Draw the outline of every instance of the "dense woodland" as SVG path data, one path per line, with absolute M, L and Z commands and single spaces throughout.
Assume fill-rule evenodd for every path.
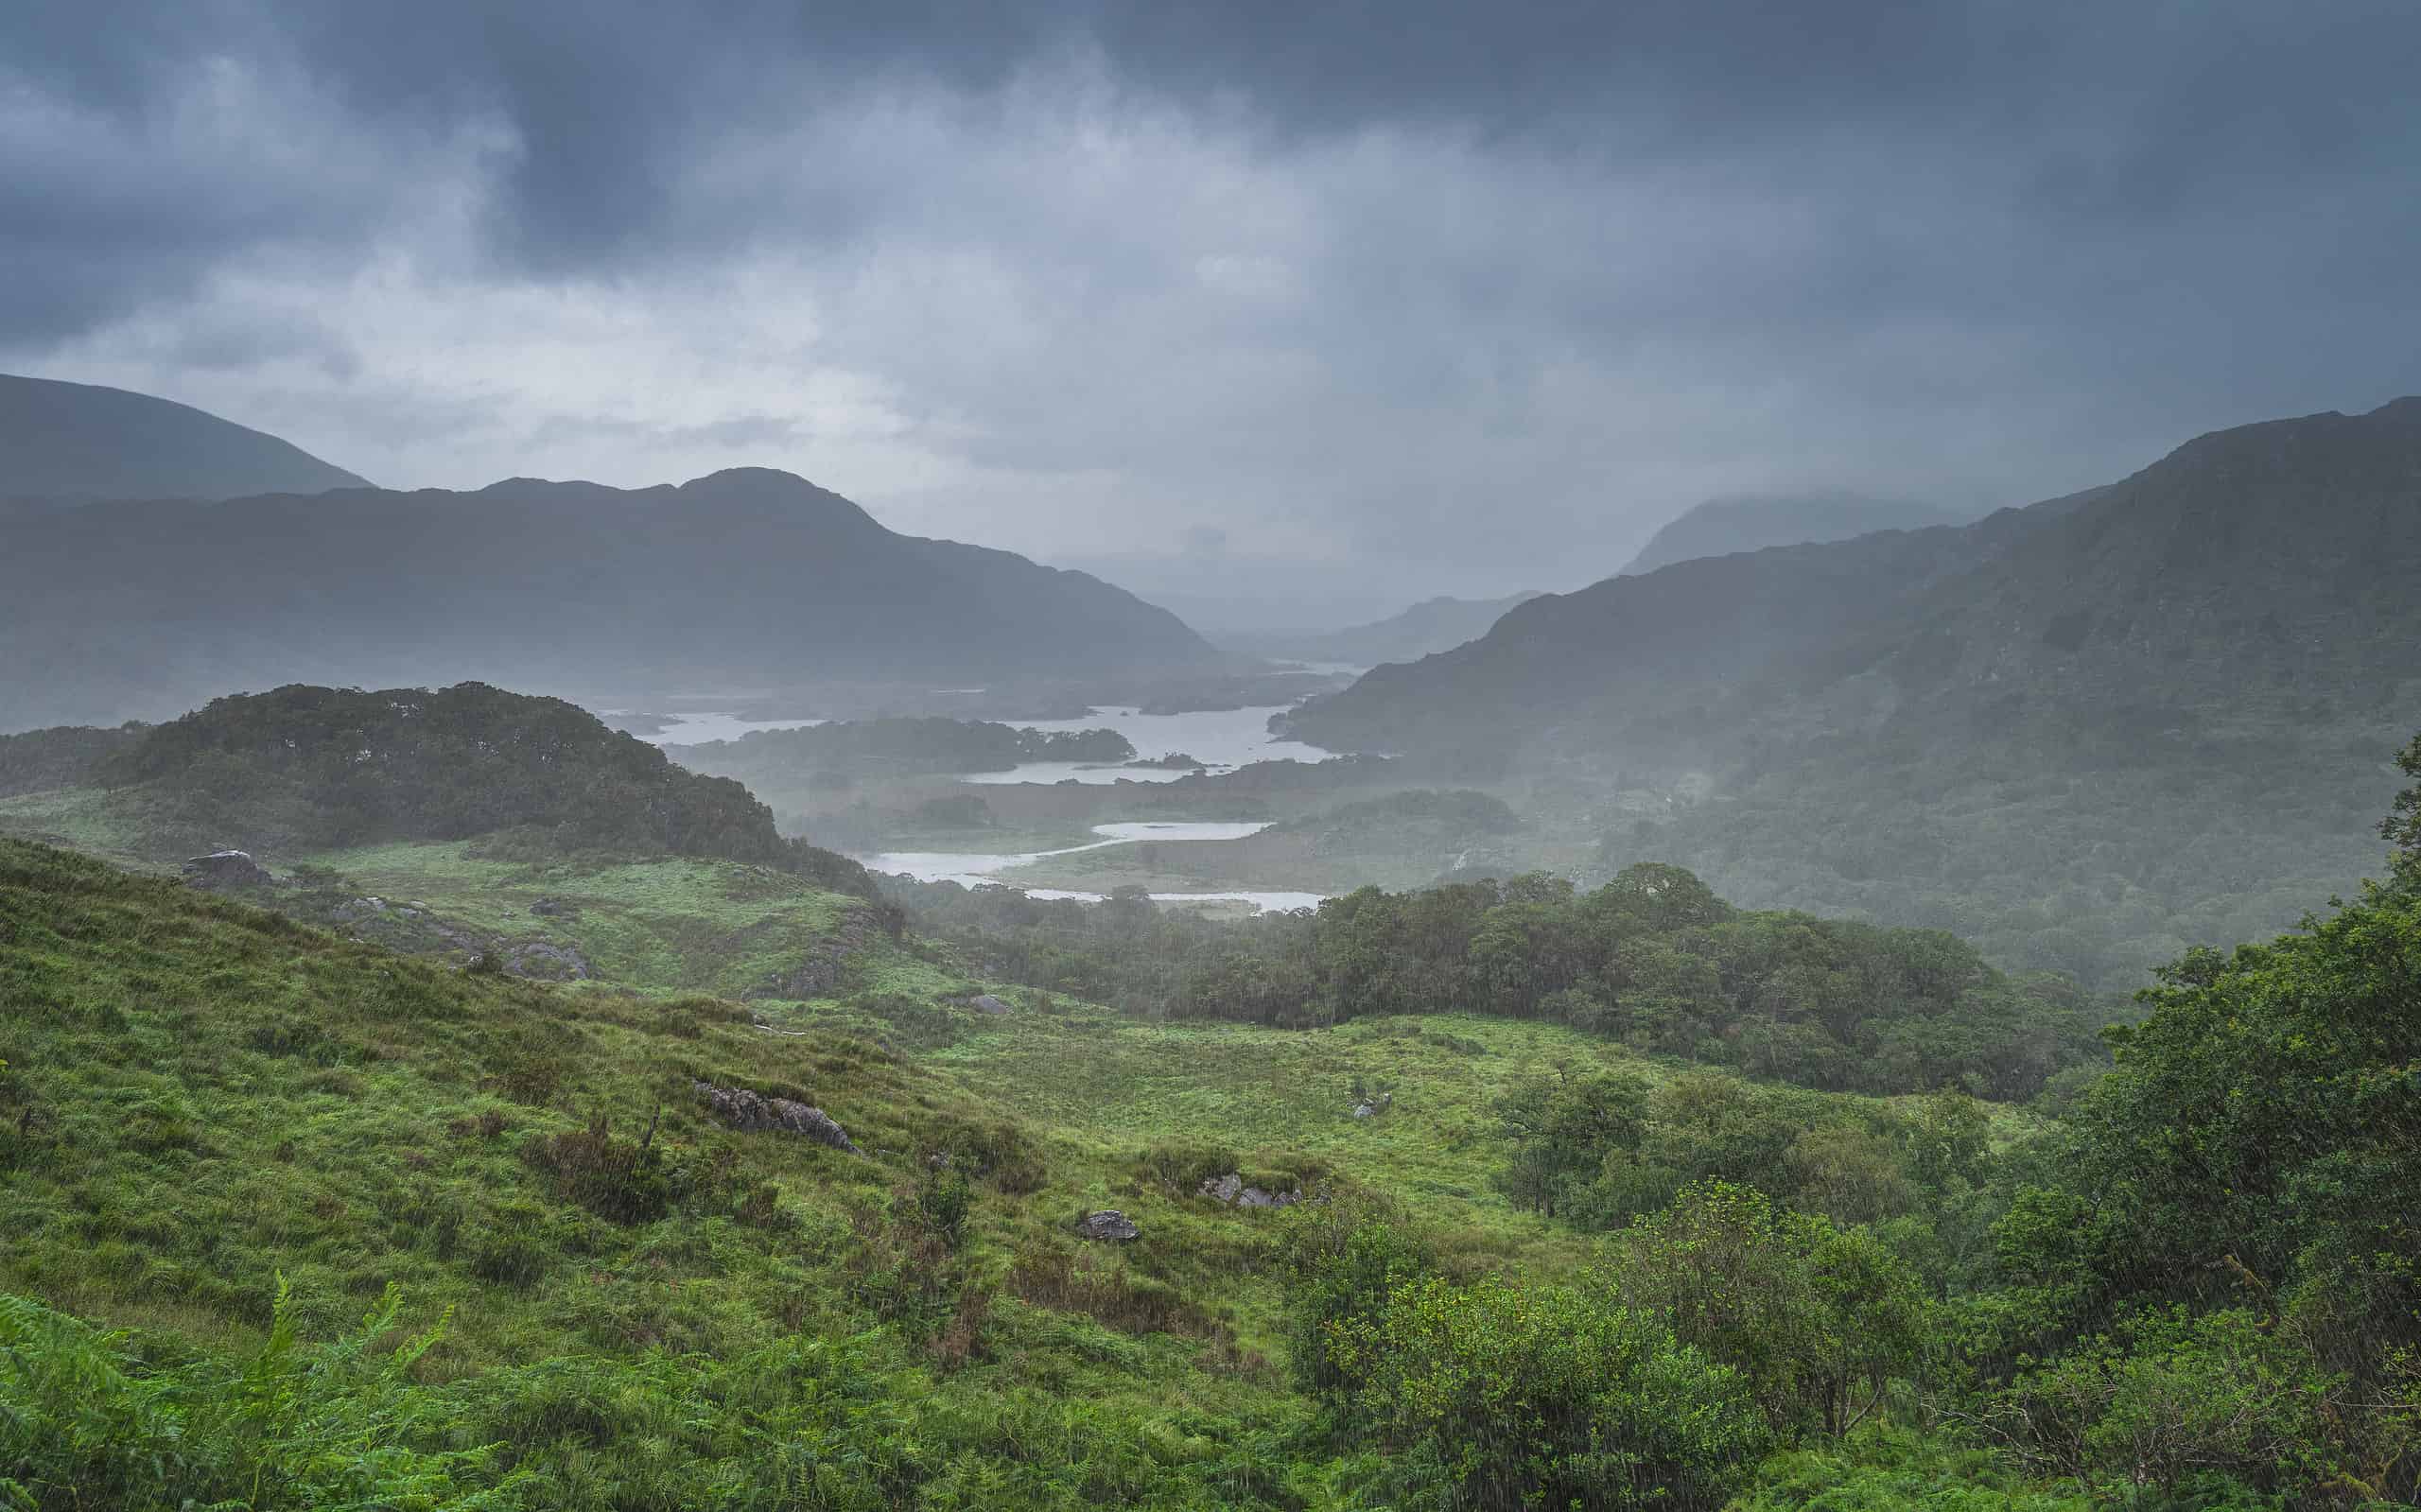
M 1640 863 L 1590 894 L 1542 874 L 1395 894 L 1367 887 L 1311 910 L 1239 922 L 1204 921 L 1131 895 L 1099 906 L 1033 899 L 1007 889 L 884 880 L 926 929 L 964 946 L 989 969 L 1016 981 L 1161 1016 L 1308 1028 L 1370 1016 L 1475 1013 L 1560 1022 L 1635 1049 L 1829 1090 L 1921 1091 L 1950 1085 L 1999 1099 L 2033 1097 L 2059 1072 L 2097 1062 L 2098 1006 L 2061 978 L 2008 979 L 1951 934 L 1733 909 L 1685 870 Z

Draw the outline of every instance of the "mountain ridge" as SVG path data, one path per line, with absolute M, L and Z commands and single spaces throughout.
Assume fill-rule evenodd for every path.
M 1824 543 L 1890 530 L 1906 530 L 1969 523 L 1975 516 L 1919 502 L 1868 498 L 1847 494 L 1708 500 L 1666 523 L 1616 576 L 1639 576 L 1681 561 L 1794 545 Z
M 105 499 L 221 498 L 266 493 L 317 494 L 339 488 L 369 486 L 366 479 L 319 459 L 273 434 L 231 422 L 196 407 L 117 388 L 0 374 L 0 500 L 85 503 Z
M 312 497 L 272 494 L 206 504 L 108 503 L 33 516 L 12 528 L 13 552 L 0 565 L 0 693 L 18 727 L 179 714 L 198 693 L 297 682 L 394 686 L 475 679 L 510 686 L 695 688 L 847 679 L 1062 675 L 1212 667 L 1222 655 L 1174 616 L 1100 580 L 989 547 L 893 533 L 852 501 L 788 473 L 755 467 L 634 491 L 583 482 L 506 480 L 474 492 L 345 490 Z

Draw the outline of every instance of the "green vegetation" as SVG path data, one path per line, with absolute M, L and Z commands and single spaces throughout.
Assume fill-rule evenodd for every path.
M 2412 1176 L 2421 1151 L 2421 741 L 2412 745 L 2387 880 L 2273 943 L 2181 955 L 2098 1067 L 2060 1051 L 2081 1002 L 2000 980 L 1954 939 L 1735 912 L 1678 868 L 1639 868 L 1588 895 L 1541 878 L 1349 899 L 1239 930 L 1183 921 L 1127 897 L 1077 916 L 1024 900 L 957 895 L 940 941 L 861 929 L 848 973 L 737 1004 L 756 932 L 835 945 L 872 909 L 777 867 L 730 858 L 510 852 L 513 833 L 325 852 L 259 896 L 285 911 L 407 880 L 428 913 L 483 928 L 538 913 L 594 950 L 600 980 L 558 985 L 395 951 L 246 903 L 25 842 L 0 841 L 0 1500 L 13 1507 L 1007 1508 L 1034 1507 L 1896 1509 L 2409 1508 L 2421 1486 L 2421 1289 Z M 1839 1052 L 1695 1067 L 1652 1031 L 1704 1018 L 1726 1044 L 1815 1025 Z M 859 1151 L 718 1114 L 715 1094 L 820 1107 Z M 1089 970 L 1172 996 L 1102 1007 L 1061 981 Z M 1137 1225 L 1130 1243 L 1079 1238 L 1078 1219 L 1114 1207 Z M 1228 1174 L 1286 1207 L 1221 1201 Z
M 2059 1072 L 2098 1060 L 2091 1005 L 2059 979 L 2005 979 L 1957 938 L 1938 931 L 1896 930 L 1799 914 L 1738 912 L 1681 868 L 1640 864 L 1586 895 L 1560 879 L 1536 875 L 1395 894 L 1367 887 L 1305 912 L 1226 923 L 1160 911 L 1132 896 L 1098 908 L 1037 901 L 1004 890 L 885 882 L 928 930 L 960 943 L 998 975 L 1150 1014 L 1300 1027 L 1337 1024 L 1360 1016 L 1462 1012 L 1560 1022 L 1652 1052 L 1833 1090 L 1920 1091 L 1954 1083 L 1996 1099 L 2031 1097 Z
M 752 732 L 737 739 L 674 748 L 671 755 L 691 771 L 738 779 L 784 812 L 806 808 L 819 798 L 878 779 L 1007 771 L 1026 762 L 1123 763 L 1138 756 L 1130 742 L 1112 728 L 1049 732 L 994 722 L 936 718 L 896 718 L 836 722 L 788 730 Z
M 1638 860 L 1680 863 L 1736 902 L 1956 931 L 2005 970 L 2063 970 L 2095 990 L 2131 992 L 2188 947 L 2263 936 L 2289 926 L 2316 899 L 2350 891 L 2373 860 L 2369 827 L 2396 785 L 2381 756 L 2408 738 L 2420 692 L 2412 648 L 2421 643 L 2421 538 L 2411 482 L 2421 465 L 2421 401 L 2404 398 L 2362 415 L 2322 413 L 2203 435 L 2121 482 L 1951 527 L 1686 560 L 1513 607 L 1483 638 L 1411 666 L 1385 667 L 1294 712 L 1290 733 L 1329 749 L 1391 751 L 1422 780 L 1483 781 L 1520 810 L 1530 835 L 1501 871 L 1541 867 L 1594 881 Z

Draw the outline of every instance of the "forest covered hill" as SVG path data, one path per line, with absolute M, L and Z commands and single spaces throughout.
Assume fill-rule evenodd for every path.
M 2369 856 L 2366 819 L 2395 786 L 2389 763 L 2421 689 L 2421 400 L 2404 399 L 2361 415 L 2323 414 L 2209 434 L 2111 488 L 1946 527 L 1694 561 L 1520 606 L 1481 641 L 1407 667 L 1385 668 L 1296 712 L 1293 733 L 1330 747 L 1454 755 L 1466 767 L 1551 779 L 1567 795 L 1551 818 L 1594 830 L 1609 870 L 1636 859 L 1679 861 L 1742 902 L 1845 912 L 1959 930 L 2015 966 L 2056 966 L 2114 985 L 2187 946 L 2284 927 L 2311 896 L 2350 887 Z
M 0 374 L 0 500 L 67 504 L 104 500 L 162 499 L 211 500 L 263 494 L 316 495 L 332 489 L 367 487 L 363 478 L 320 460 L 277 437 L 230 422 L 191 407 L 126 390 Z
M 631 490 L 516 478 L 470 493 L 352 490 L 317 497 L 269 495 L 205 504 L 113 504 L 15 520 L 0 563 L 0 707 L 14 727 L 162 718 L 222 689 L 310 682 L 366 686 L 462 679 L 553 688 L 689 689 L 833 680 L 922 679 L 952 686 L 970 678 L 1206 669 L 1221 655 L 1173 616 L 1089 575 L 1040 566 L 1009 551 L 895 534 L 852 502 L 784 472 L 736 468 L 680 485 Z

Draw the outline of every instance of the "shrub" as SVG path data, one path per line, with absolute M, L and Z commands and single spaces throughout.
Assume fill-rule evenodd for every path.
M 1351 1399 L 1359 1416 L 1393 1449 L 1435 1469 L 1452 1507 L 1583 1506 L 1609 1508 L 1710 1509 L 1720 1505 L 1768 1444 L 1767 1431 L 1739 1375 L 1680 1344 L 1654 1316 L 1611 1305 L 1576 1287 L 1529 1287 L 1489 1278 L 1466 1289 L 1433 1277 L 1399 1285 L 1382 1313 L 1338 1327 L 1331 1356 L 1356 1383 Z
M 651 1222 L 665 1215 L 671 1192 L 660 1152 L 652 1147 L 656 1123 L 652 1120 L 645 1137 L 636 1143 L 612 1137 L 606 1117 L 600 1112 L 584 1129 L 558 1134 L 530 1146 L 531 1161 L 552 1177 L 563 1195 L 610 1221 L 626 1224 Z

